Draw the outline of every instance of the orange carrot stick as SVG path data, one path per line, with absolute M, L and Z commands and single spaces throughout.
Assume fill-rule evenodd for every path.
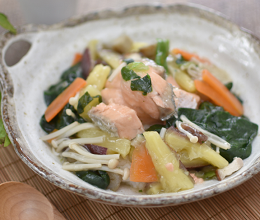
M 206 82 L 198 80 L 194 80 L 195 86 L 197 90 L 197 91 L 210 98 L 213 102 L 215 104 L 219 106 L 221 106 L 227 111 L 231 114 L 235 116 L 239 116 L 240 115 L 228 101 L 220 94 L 208 84 Z
M 84 79 L 80 78 L 76 78 L 58 97 L 48 106 L 45 112 L 45 118 L 47 122 L 51 121 L 64 107 L 68 102 L 71 97 L 75 96 L 78 91 L 86 85 L 86 81 Z
M 158 181 L 158 179 L 156 171 L 150 155 L 149 154 L 144 144 L 134 149 L 132 156 L 132 162 L 130 170 L 130 181 L 137 182 L 154 182 Z
M 188 61 L 192 59 L 193 58 L 194 58 L 202 62 L 206 63 L 210 63 L 210 61 L 206 59 L 202 58 L 201 59 L 198 55 L 191 53 L 187 52 L 177 48 L 174 49 L 170 52 L 174 55 L 179 54 L 181 54 L 184 59 Z
M 72 67 L 73 66 L 82 60 L 82 57 L 83 55 L 79 53 L 76 53 L 74 57 L 74 59 L 72 63 Z
M 203 81 L 205 81 L 207 83 L 215 90 L 224 98 L 228 101 L 233 108 L 237 111 L 239 115 L 242 115 L 243 113 L 243 107 L 242 105 L 236 97 L 227 89 L 225 85 L 224 85 L 215 77 L 207 70 L 203 70 L 202 75 Z

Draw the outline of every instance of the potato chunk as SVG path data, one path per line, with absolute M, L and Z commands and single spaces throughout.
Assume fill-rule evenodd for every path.
M 174 153 L 163 141 L 158 133 L 153 131 L 145 132 L 143 134 L 146 140 L 146 146 L 154 164 L 156 170 L 160 175 L 160 181 L 162 185 L 164 192 L 176 192 L 181 190 L 185 190 L 193 188 L 194 184 L 192 179 L 187 171 L 180 168 L 180 162 L 177 158 Z M 171 165 L 172 169 L 169 169 L 169 165 Z

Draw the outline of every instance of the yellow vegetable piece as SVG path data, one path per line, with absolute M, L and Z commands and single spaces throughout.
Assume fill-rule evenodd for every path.
M 118 67 L 120 65 L 122 58 L 120 54 L 112 51 L 111 50 L 107 50 L 103 49 L 103 50 L 98 51 L 99 56 L 114 69 Z
M 87 86 L 80 91 L 79 97 L 83 96 L 87 91 L 91 97 L 94 97 L 98 95 L 101 95 L 100 91 L 94 86 L 93 85 L 89 85 Z M 88 115 L 88 111 L 93 107 L 99 104 L 99 98 L 94 98 L 86 107 L 85 105 L 84 111 L 80 116 L 89 121 L 91 121 L 91 120 Z M 77 110 L 77 108 L 78 102 L 77 102 L 73 105 L 76 110 Z
M 173 130 L 169 129 L 168 129 L 165 135 L 165 142 L 173 149 L 178 152 L 183 151 L 181 150 L 186 150 L 189 156 L 190 160 L 197 159 L 195 158 L 200 158 L 205 161 L 221 169 L 225 167 L 229 164 L 228 161 L 219 154 L 212 149 L 212 148 L 205 144 L 194 143 L 190 142 L 187 138 L 181 136 Z
M 96 88 L 100 91 L 104 88 L 107 78 L 111 70 L 112 69 L 108 66 L 104 66 L 101 64 L 97 65 L 96 65 L 89 75 L 86 81 L 87 81 L 87 85 L 91 85 L 96 86 Z
M 150 184 L 150 188 L 145 192 L 150 195 L 158 194 L 162 192 L 163 192 L 162 184 L 158 182 L 155 182 Z
M 179 85 L 185 90 L 188 92 L 196 92 L 196 88 L 194 82 L 188 74 L 180 70 L 179 70 L 177 71 L 176 71 L 175 75 L 175 79 L 178 84 Z
M 204 160 L 200 158 L 190 159 L 189 154 L 186 150 L 184 150 L 179 152 L 178 151 L 180 158 L 180 159 L 183 164 L 186 168 L 194 168 L 201 167 L 209 165 L 209 163 Z
M 194 184 L 193 179 L 189 175 L 188 171 L 181 169 L 179 160 L 178 160 L 173 151 L 171 151 L 169 147 L 163 141 L 158 133 L 153 131 L 145 132 L 143 134 L 146 140 L 146 146 L 154 164 L 156 170 L 160 176 L 160 182 L 162 185 L 162 189 L 166 192 L 176 192 L 181 190 L 185 190 L 193 188 Z M 172 164 L 173 170 L 167 169 L 167 164 Z
M 124 157 L 129 154 L 131 145 L 129 140 L 115 137 L 110 137 L 112 136 L 108 133 L 97 128 L 91 128 L 93 129 L 89 129 L 83 130 L 77 133 L 77 137 L 81 138 L 85 138 L 96 137 L 105 135 L 105 139 L 104 142 L 98 144 L 98 145 L 106 148 L 109 149 L 110 153 L 112 151 L 118 153 L 123 157 Z

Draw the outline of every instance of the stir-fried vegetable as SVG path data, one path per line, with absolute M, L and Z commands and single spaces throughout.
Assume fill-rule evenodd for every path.
M 198 125 L 202 128 L 222 138 L 231 144 L 231 148 L 227 150 L 220 150 L 220 154 L 230 162 L 232 161 L 234 157 L 239 157 L 243 159 L 247 158 L 251 153 L 252 146 L 252 142 L 258 132 L 258 125 L 251 122 L 247 119 L 243 117 L 237 117 L 233 116 L 226 112 L 220 107 L 215 106 L 209 103 L 206 103 L 202 105 L 200 110 L 190 109 L 179 109 L 178 115 L 184 115 L 191 121 Z
M 54 153 L 60 157 L 63 163 L 61 168 L 75 173 L 80 179 L 99 188 L 115 190 L 119 189 L 122 183 L 130 185 L 140 192 L 150 194 L 173 192 L 190 189 L 206 180 L 221 180 L 239 170 L 243 165 L 243 160 L 251 154 L 252 143 L 258 132 L 258 126 L 243 116 L 243 107 L 236 95 L 230 91 L 233 83 L 225 85 L 208 71 L 212 70 L 221 71 L 207 60 L 195 54 L 178 49 L 174 49 L 169 53 L 169 40 L 157 39 L 157 44 L 149 44 L 141 42 L 134 42 L 128 36 L 124 35 L 105 45 L 96 40 L 90 41 L 83 54 L 77 53 L 74 58 L 73 66 L 64 71 L 59 82 L 44 92 L 44 97 L 48 108 L 40 120 L 40 124 L 43 130 L 50 134 L 41 138 L 51 146 Z
M 77 92 L 86 85 L 86 81 L 80 78 L 76 78 L 75 81 L 58 96 L 48 107 L 45 112 L 45 118 L 47 122 L 51 121 L 64 107 L 68 102 L 71 97 L 76 95 Z

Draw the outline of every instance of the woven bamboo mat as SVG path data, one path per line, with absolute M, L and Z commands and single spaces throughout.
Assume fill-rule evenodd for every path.
M 152 219 L 218 219 L 260 219 L 260 174 L 255 176 L 245 183 L 229 191 L 208 199 L 183 205 L 161 208 L 133 208 L 112 206 L 94 202 L 85 198 L 63 190 L 51 184 L 36 174 L 23 163 L 16 154 L 11 144 L 9 147 L 0 146 L 0 183 L 8 181 L 19 181 L 31 185 L 41 192 L 52 202 L 65 218 L 70 220 L 97 219 L 131 219 L 135 220 Z M 252 31 L 260 38 L 260 25 L 258 24 L 260 19 L 260 0 L 227 0 L 200 0 L 186 1 L 162 0 L 157 2 L 163 3 L 188 2 L 198 3 L 217 10 L 228 16 L 234 22 Z M 96 1 L 78 0 L 77 15 L 83 14 L 92 11 L 107 8 L 119 8 L 131 4 L 147 3 L 156 2 L 149 0 L 133 0 L 121 1 L 117 0 L 103 1 Z M 25 24 L 25 20 L 19 4 L 19 0 L 0 0 L 0 12 L 7 14 L 14 25 L 20 25 Z M 0 34 L 3 29 L 0 28 Z

